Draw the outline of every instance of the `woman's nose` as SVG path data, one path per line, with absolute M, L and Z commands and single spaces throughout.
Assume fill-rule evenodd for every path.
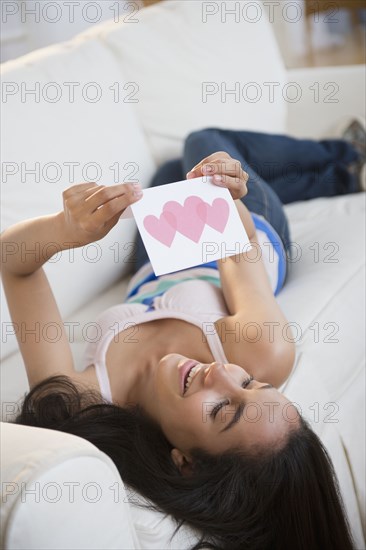
M 217 385 L 222 389 L 228 386 L 233 386 L 238 387 L 238 384 L 228 371 L 227 367 L 223 363 L 217 362 L 212 362 L 209 366 L 204 368 L 205 375 L 204 382 L 207 387 L 213 387 Z

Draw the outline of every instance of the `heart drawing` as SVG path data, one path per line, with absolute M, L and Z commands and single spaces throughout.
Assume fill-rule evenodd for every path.
M 197 206 L 197 213 L 199 217 L 203 220 L 211 227 L 221 233 L 223 233 L 227 223 L 229 215 L 229 206 L 225 199 L 218 198 L 213 201 L 212 206 L 203 201 Z
M 196 243 L 199 242 L 201 236 L 206 222 L 205 217 L 201 218 L 198 214 L 197 208 L 203 203 L 202 198 L 195 196 L 189 196 L 185 201 L 183 206 L 175 201 L 168 201 L 163 207 L 163 212 L 168 212 L 172 214 L 176 221 L 176 230 L 180 233 Z
M 176 223 L 174 215 L 168 212 L 163 212 L 159 218 L 153 215 L 149 215 L 144 218 L 143 223 L 146 230 L 150 235 L 163 244 L 170 247 L 172 243 L 175 236 L 176 230 Z
M 185 200 L 183 205 L 175 201 L 169 201 L 164 204 L 162 213 L 159 218 L 153 215 L 149 215 L 144 218 L 143 223 L 146 230 L 152 237 L 168 247 L 172 246 L 176 231 L 196 243 L 198 243 L 200 239 L 206 224 L 222 234 L 227 224 L 230 209 L 226 200 L 221 198 L 215 199 L 211 205 L 206 202 L 200 197 L 192 195 Z

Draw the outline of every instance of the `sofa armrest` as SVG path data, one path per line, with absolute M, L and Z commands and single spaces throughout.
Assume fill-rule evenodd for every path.
M 117 469 L 112 460 L 89 442 L 77 436 L 53 430 L 1 422 L 1 469 L 2 491 L 1 522 L 1 548 L 8 550 L 71 549 L 87 549 L 129 550 L 140 547 L 131 518 L 127 495 Z
M 316 139 L 335 136 L 335 129 L 340 119 L 349 116 L 365 116 L 365 106 L 364 102 L 365 88 L 364 65 L 359 65 L 347 66 L 321 67 L 287 70 L 288 84 L 293 82 L 293 86 L 287 88 L 290 101 L 288 101 L 287 128 L 288 133 L 296 137 L 307 137 Z

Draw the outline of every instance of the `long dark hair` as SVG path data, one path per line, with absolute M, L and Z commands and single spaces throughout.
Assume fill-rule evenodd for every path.
M 193 471 L 188 476 L 182 476 L 170 456 L 172 446 L 157 425 L 138 406 L 122 407 L 105 402 L 98 391 L 80 386 L 65 375 L 47 378 L 33 388 L 23 399 L 20 411 L 13 422 L 63 431 L 86 439 L 110 457 L 118 469 L 123 482 L 150 502 L 147 507 L 172 515 L 177 522 L 177 530 L 185 523 L 203 535 L 193 550 L 208 548 L 219 550 L 327 550 L 348 550 L 354 548 L 340 494 L 337 479 L 328 453 L 304 419 L 300 418 L 300 427 L 291 431 L 284 446 L 276 450 L 268 449 L 255 456 L 240 452 L 228 451 L 219 455 L 212 455 L 200 449 L 191 449 L 194 465 Z

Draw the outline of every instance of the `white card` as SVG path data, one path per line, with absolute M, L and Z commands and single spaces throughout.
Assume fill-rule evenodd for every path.
M 130 206 L 156 276 L 173 272 L 249 251 L 251 246 L 235 204 L 228 189 L 215 185 L 210 177 L 205 176 L 164 185 L 143 190 L 143 197 Z

